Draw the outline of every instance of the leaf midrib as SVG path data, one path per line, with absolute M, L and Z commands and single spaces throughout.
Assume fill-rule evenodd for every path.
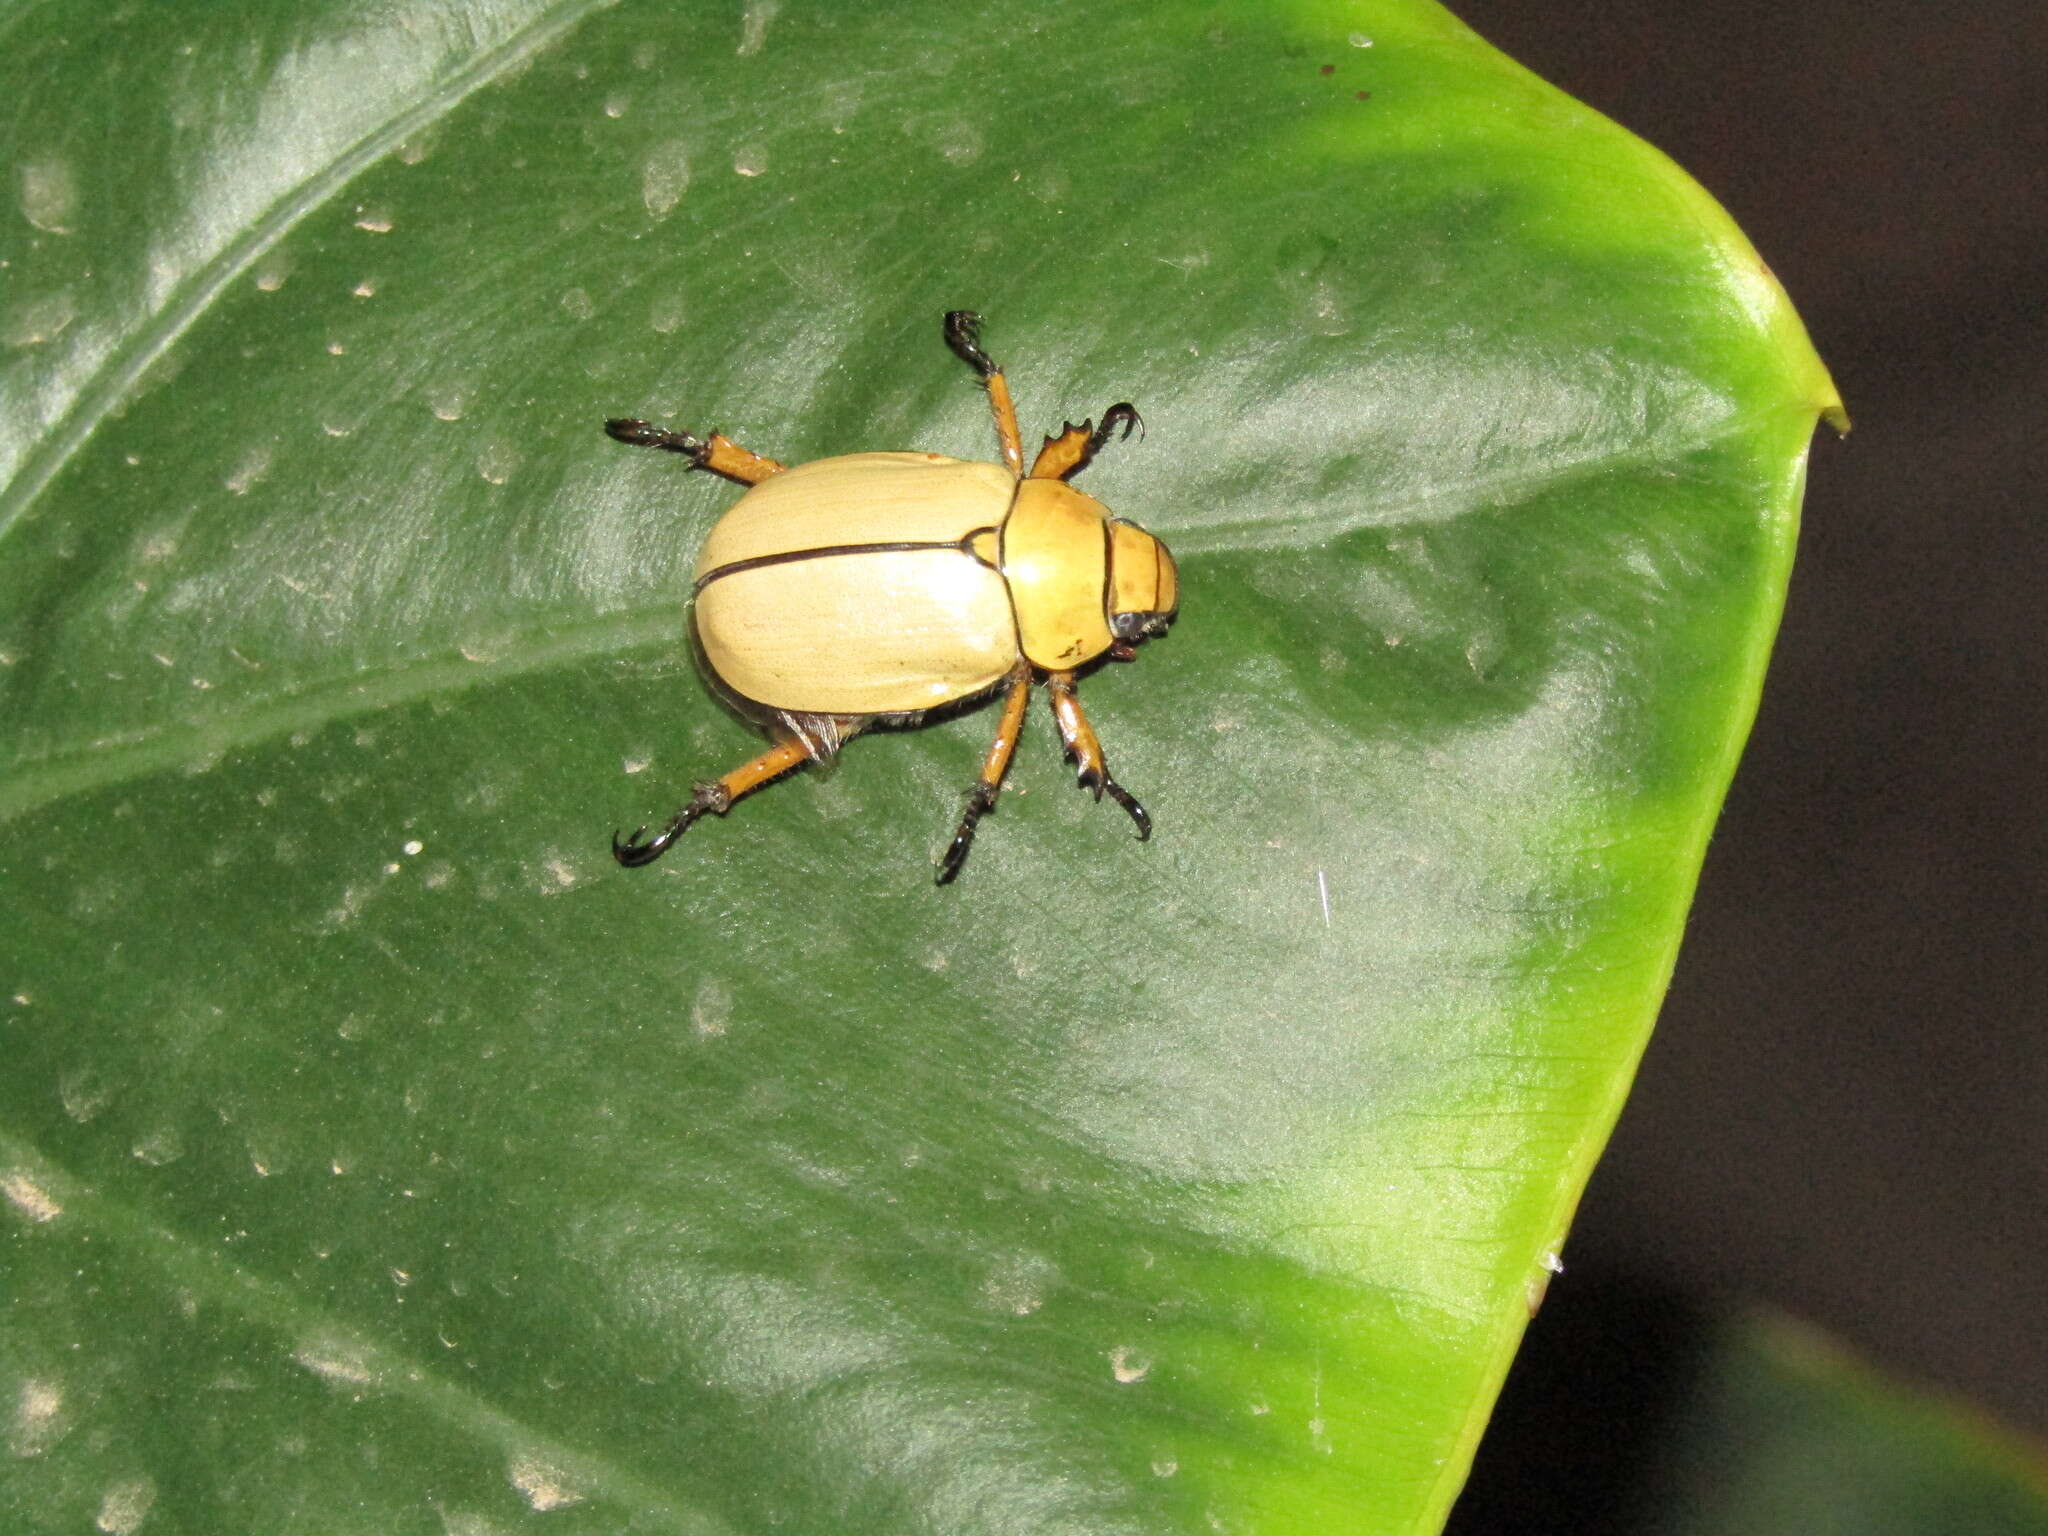
M 122 737 L 102 738 L 35 758 L 20 758 L 0 786 L 0 824 L 68 797 L 248 747 L 294 731 L 317 729 L 360 713 L 408 705 L 438 693 L 453 693 L 599 657 L 680 644 L 682 630 L 674 600 L 621 611 L 567 629 L 556 620 L 528 632 L 513 631 L 499 655 L 483 663 L 451 654 L 273 693 L 247 708 L 188 723 L 163 724 Z M 1562 464 L 1525 479 L 1524 490 L 1552 489 L 1636 463 L 1643 455 L 1610 455 Z M 1751 436 L 1763 411 L 1723 417 L 1694 441 L 1659 446 L 1658 458 L 1700 451 Z M 1267 546 L 1197 539 L 1186 553 L 1191 559 Z M 1391 531 L 1408 525 L 1386 520 L 1376 524 Z M 1421 521 L 1432 526 L 1444 520 L 1429 516 Z M 1277 545 L 1299 542 L 1285 537 Z

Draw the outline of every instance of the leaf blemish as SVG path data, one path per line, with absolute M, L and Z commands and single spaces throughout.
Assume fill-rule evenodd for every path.
M 109 1536 L 129 1536 L 141 1526 L 157 1496 L 156 1486 L 149 1477 L 143 1476 L 117 1482 L 105 1493 L 95 1520 L 95 1528 Z
M 0 1195 L 31 1221 L 39 1223 L 50 1221 L 62 1213 L 63 1206 L 24 1171 L 16 1170 L 0 1177 Z
M 55 157 L 23 164 L 19 174 L 20 206 L 24 216 L 31 225 L 48 233 L 65 234 L 70 232 L 70 222 L 76 210 L 77 191 L 75 178 L 67 162 Z
M 743 9 L 741 36 L 736 52 L 740 57 L 758 55 L 763 49 L 768 28 L 780 9 L 780 0 L 749 0 Z
M 662 219 L 672 212 L 688 187 L 690 177 L 687 148 L 680 140 L 669 140 L 651 149 L 643 163 L 641 194 L 644 207 L 653 218 Z
M 21 348 L 39 345 L 52 340 L 71 324 L 77 313 L 76 299 L 69 288 L 13 306 L 0 326 L 0 339 L 10 346 Z
M 545 1512 L 582 1502 L 586 1496 L 569 1488 L 563 1475 L 559 1470 L 530 1456 L 514 1457 L 508 1467 L 508 1480 L 536 1512 Z
M 224 482 L 225 487 L 235 495 L 243 495 L 266 475 L 271 466 L 272 456 L 269 447 L 259 446 L 248 451 L 240 461 L 233 472 Z
M 38 1455 L 61 1434 L 62 1424 L 59 1418 L 64 1399 L 63 1388 L 57 1382 L 29 1377 L 23 1381 L 19 1390 L 14 1421 L 9 1439 L 9 1450 L 15 1456 L 25 1458 Z
M 696 1034 L 705 1039 L 720 1037 L 727 1032 L 732 1014 L 733 1002 L 730 992 L 716 980 L 706 979 L 700 986 L 691 1006 L 691 1021 Z
M 329 1382 L 346 1386 L 371 1386 L 377 1384 L 379 1375 L 369 1362 L 366 1352 L 354 1342 L 328 1337 L 305 1340 L 293 1354 L 294 1362 Z

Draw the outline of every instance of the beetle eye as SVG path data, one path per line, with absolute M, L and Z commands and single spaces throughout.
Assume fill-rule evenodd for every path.
M 1130 642 L 1142 639 L 1146 631 L 1146 614 L 1125 612 L 1111 615 L 1111 627 L 1113 635 L 1120 641 Z

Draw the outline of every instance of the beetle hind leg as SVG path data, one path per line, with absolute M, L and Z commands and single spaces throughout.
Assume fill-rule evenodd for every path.
M 1098 802 L 1105 793 L 1126 811 L 1136 825 L 1138 841 L 1148 841 L 1152 830 L 1151 818 L 1142 805 L 1110 776 L 1100 741 L 1079 704 L 1072 672 L 1053 672 L 1048 677 L 1048 691 L 1062 741 L 1077 766 L 1078 786 L 1091 792 Z
M 674 815 L 664 829 L 649 839 L 644 826 L 622 841 L 615 832 L 612 841 L 613 856 L 623 867 L 640 867 L 661 856 L 704 813 L 723 815 L 737 799 L 812 759 L 812 754 L 801 741 L 787 740 L 716 780 L 697 783 L 692 798 Z
M 957 876 L 966 859 L 980 818 L 996 806 L 1002 780 L 1016 748 L 1032 685 L 1030 664 L 1021 662 L 1011 676 L 997 734 L 987 754 L 952 841 L 938 865 L 934 883 L 945 885 Z
M 745 449 L 716 431 L 704 439 L 686 431 L 673 431 L 638 418 L 616 418 L 605 421 L 605 432 L 615 440 L 628 445 L 660 449 L 687 457 L 694 468 L 706 470 L 743 484 L 755 485 L 786 467 L 779 462 Z

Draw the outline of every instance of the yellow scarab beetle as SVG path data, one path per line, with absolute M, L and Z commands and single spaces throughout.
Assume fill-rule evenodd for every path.
M 610 419 L 605 430 L 619 442 L 680 453 L 691 463 L 751 488 L 711 530 L 698 561 L 693 603 L 695 636 L 714 678 L 738 707 L 767 726 L 777 745 L 715 781 L 702 782 L 661 833 L 613 840 L 614 857 L 629 868 L 653 861 L 705 812 L 724 814 L 736 799 L 808 761 L 825 759 L 872 723 L 911 724 L 933 709 L 1003 689 L 1001 722 L 936 878 L 942 885 L 958 875 L 981 817 L 994 807 L 1038 673 L 1043 673 L 1058 728 L 1084 789 L 1114 798 L 1148 839 L 1151 821 L 1139 803 L 1110 777 L 1102 750 L 1076 696 L 1076 670 L 1101 656 L 1130 661 L 1140 640 L 1163 632 L 1178 610 L 1178 571 L 1164 544 L 1066 483 L 1115 434 L 1142 424 L 1128 402 L 1047 439 L 1027 475 L 1007 380 L 979 345 L 979 315 L 957 310 L 944 317 L 944 340 L 977 373 L 989 396 L 1001 445 L 1000 465 L 918 452 L 864 452 L 786 468 L 715 433 L 704 439 L 634 419 Z

